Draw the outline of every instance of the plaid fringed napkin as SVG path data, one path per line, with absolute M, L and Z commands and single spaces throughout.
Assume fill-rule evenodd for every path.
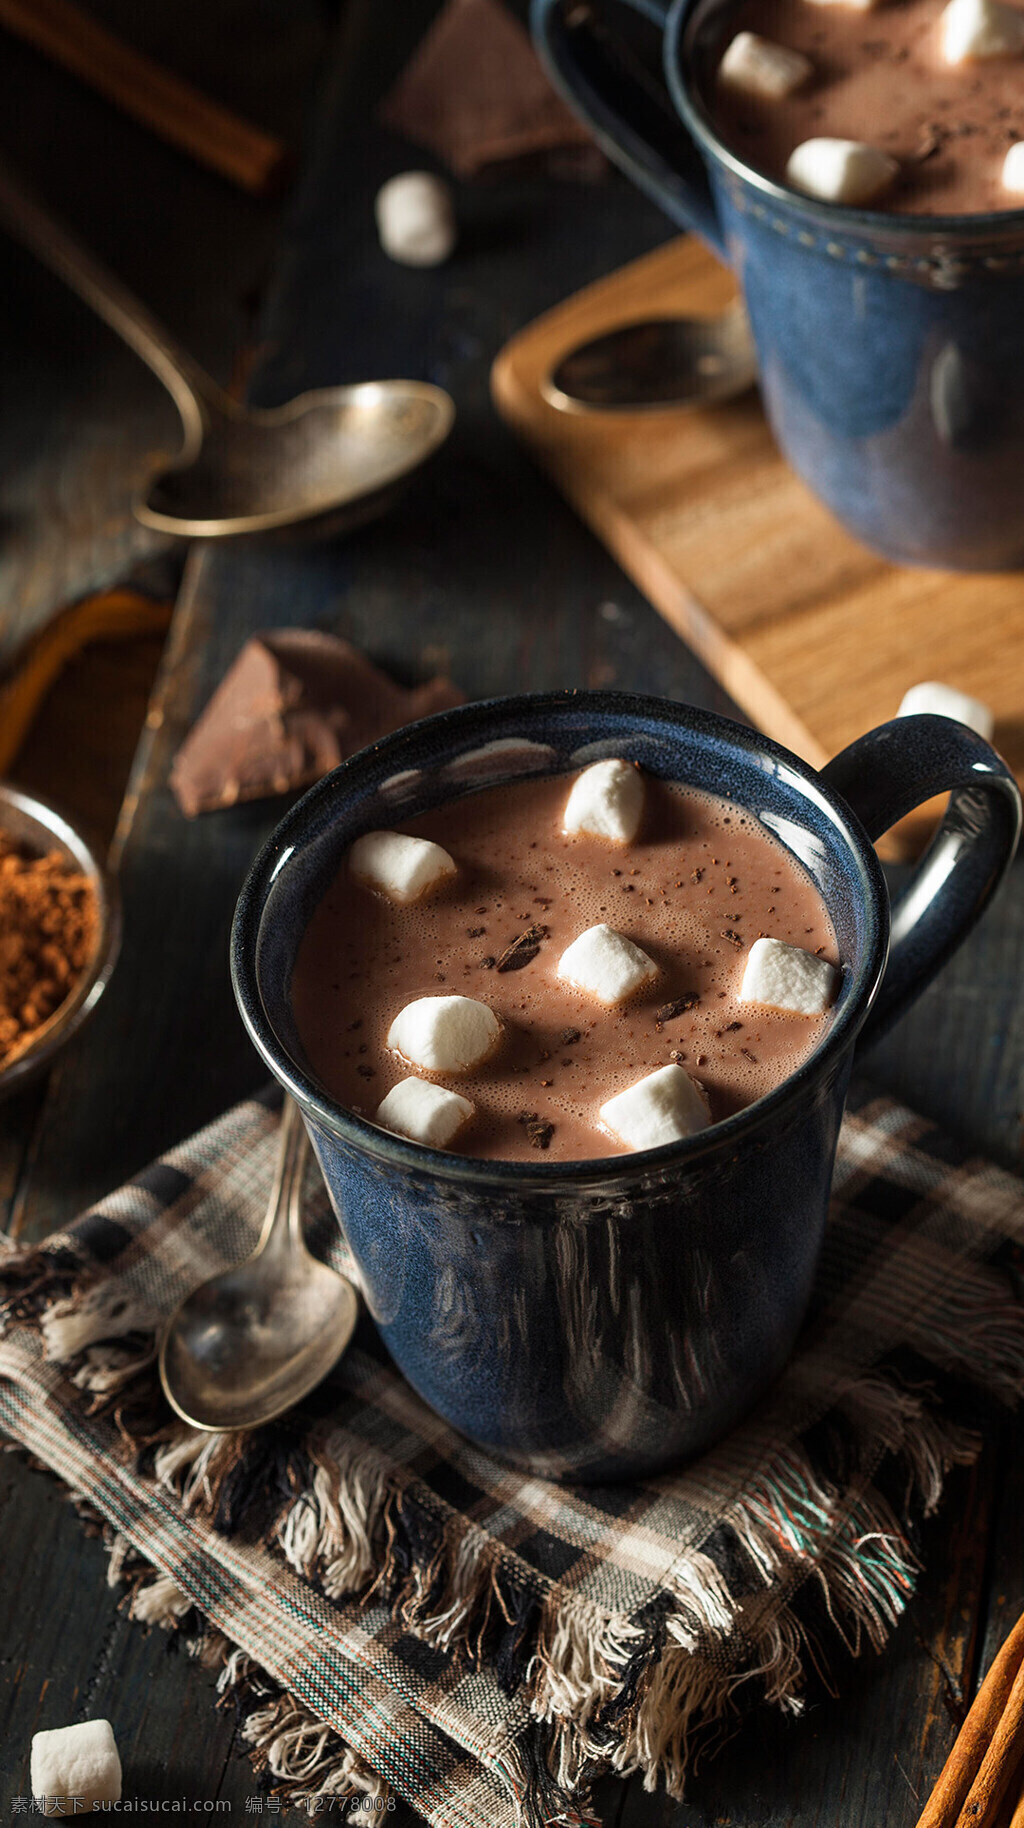
M 720 1735 L 744 1700 L 799 1710 L 806 1658 L 883 1643 L 914 1588 L 914 1521 L 938 1503 L 945 1469 L 974 1456 L 980 1443 L 967 1424 L 982 1392 L 1013 1402 L 1024 1387 L 1024 1316 L 1006 1246 L 1024 1243 L 1022 1185 L 982 1161 L 963 1161 L 944 1137 L 892 1102 L 863 1100 L 846 1118 L 814 1317 L 789 1368 L 762 1407 L 717 1449 L 686 1470 L 631 1487 L 566 1489 L 506 1470 L 461 1440 L 422 1405 L 384 1357 L 367 1322 L 338 1370 L 301 1412 L 249 1435 L 209 1437 L 176 1422 L 162 1402 L 154 1368 L 154 1333 L 190 1287 L 248 1252 L 257 1236 L 271 1179 L 277 1119 L 272 1097 L 242 1104 L 36 1250 L 0 1256 L 0 1427 L 55 1471 L 109 1533 L 112 1579 L 129 1582 L 134 1616 L 182 1631 L 237 1703 L 256 1767 L 290 1801 L 358 1791 L 383 1799 L 391 1785 L 437 1828 L 527 1828 L 588 1822 L 586 1787 L 599 1771 L 640 1772 L 678 1794 L 701 1742 Z M 320 1187 L 310 1197 L 310 1242 L 340 1267 L 350 1268 Z

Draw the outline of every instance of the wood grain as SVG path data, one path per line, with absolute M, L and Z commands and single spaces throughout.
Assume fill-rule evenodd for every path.
M 906 688 L 923 679 L 941 679 L 989 703 L 997 714 L 996 743 L 1018 773 L 1024 772 L 1024 594 L 1015 575 L 968 576 L 892 567 L 846 533 L 779 456 L 755 394 L 715 408 L 642 414 L 566 413 L 549 404 L 540 390 L 553 365 L 577 343 L 619 323 L 661 314 L 713 315 L 736 295 L 733 276 L 692 237 L 670 243 L 573 297 L 513 337 L 493 365 L 492 386 L 498 408 L 627 571 L 757 725 L 817 767 L 862 732 L 894 715 Z M 934 820 L 935 803 L 901 827 L 902 849 L 915 850 Z

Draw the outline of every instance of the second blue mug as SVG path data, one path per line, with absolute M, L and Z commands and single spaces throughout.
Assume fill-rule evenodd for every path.
M 1024 209 L 952 218 L 901 215 L 822 203 L 759 174 L 721 143 L 705 102 L 731 28 L 728 0 L 533 0 L 534 35 L 552 77 L 609 155 L 682 226 L 694 229 L 737 272 L 758 350 L 761 392 L 775 437 L 794 468 L 846 526 L 870 547 L 899 562 L 971 570 L 1009 569 L 1024 563 Z M 613 26 L 628 5 L 660 31 L 667 97 L 661 114 Z

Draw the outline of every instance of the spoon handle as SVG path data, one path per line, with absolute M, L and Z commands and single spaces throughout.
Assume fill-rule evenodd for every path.
M 274 1182 L 261 1235 L 254 1256 L 283 1249 L 305 1248 L 302 1232 L 302 1194 L 309 1147 L 309 1138 L 299 1107 L 293 1099 L 285 1095 L 279 1134 L 279 1150 Z
M 207 406 L 223 411 L 221 391 L 146 308 L 4 167 L 0 164 L 0 225 L 30 250 L 127 343 L 159 379 L 174 399 L 183 423 L 184 435 L 183 461 L 191 461 L 198 455 L 207 421 Z

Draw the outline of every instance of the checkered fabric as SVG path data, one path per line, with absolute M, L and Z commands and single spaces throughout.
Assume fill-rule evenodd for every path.
M 696 1465 L 631 1486 L 566 1488 L 507 1470 L 462 1440 L 424 1406 L 389 1363 L 366 1320 L 337 1370 L 300 1412 L 249 1434 L 209 1437 L 178 1423 L 163 1403 L 155 1373 L 155 1343 L 162 1321 L 191 1287 L 247 1253 L 256 1241 L 272 1176 L 278 1115 L 272 1094 L 240 1105 L 38 1248 L 0 1256 L 0 1428 L 48 1465 L 108 1531 L 114 1575 L 129 1583 L 135 1616 L 179 1629 L 239 1706 L 245 1737 L 265 1782 L 293 1802 L 358 1791 L 381 1801 L 392 1787 L 438 1828 L 527 1828 L 588 1822 L 587 1786 L 601 1770 L 637 1771 L 679 1793 L 702 1742 L 728 1731 L 745 1702 L 800 1708 L 805 1666 L 838 1648 L 881 1647 L 914 1588 L 914 1523 L 938 1502 L 945 1470 L 978 1451 L 977 1420 L 993 1397 L 1014 1402 L 1024 1387 L 1024 1313 L 1017 1284 L 1017 1251 L 1024 1242 L 1022 1185 L 983 1161 L 963 1159 L 945 1136 L 893 1102 L 860 1095 L 844 1121 L 831 1216 L 811 1320 L 787 1371 L 756 1412 Z M 352 1273 L 321 1186 L 309 1187 L 309 1238 L 319 1255 Z

